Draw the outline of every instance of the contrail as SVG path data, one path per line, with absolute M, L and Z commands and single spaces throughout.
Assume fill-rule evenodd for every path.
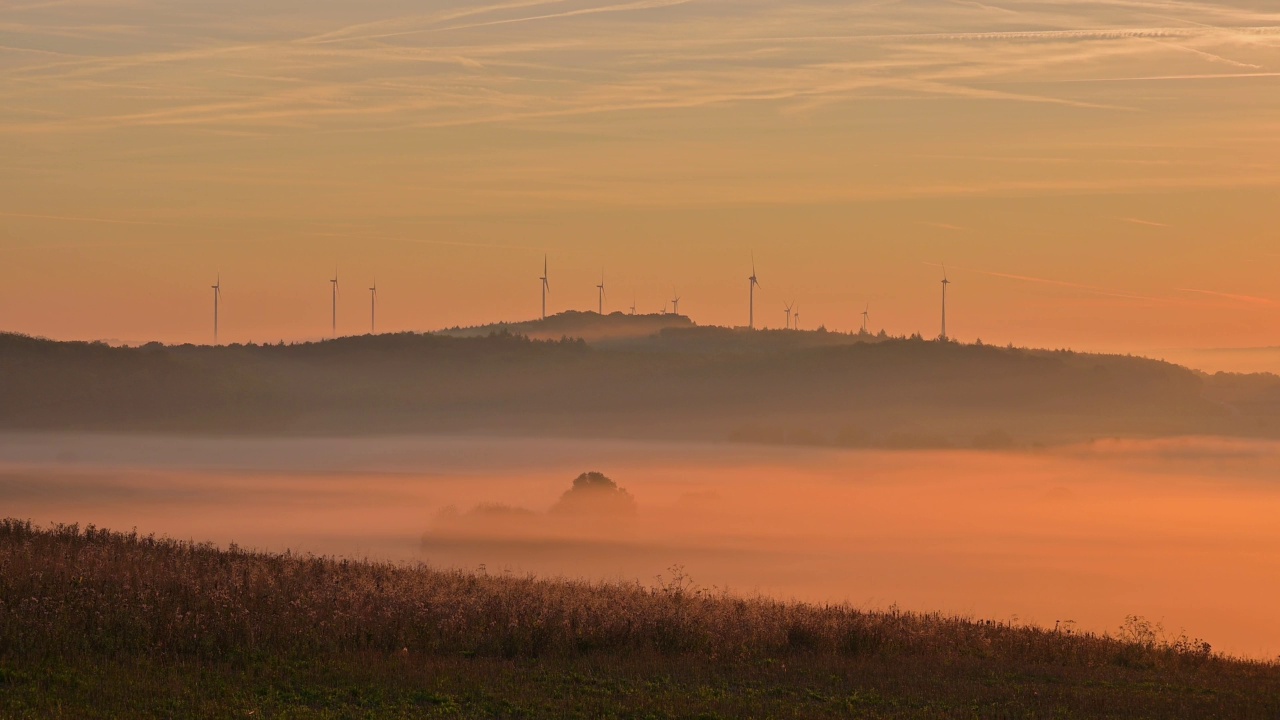
M 1096 78 L 1084 78 L 1050 79 L 1038 81 L 1045 83 L 1141 82 L 1150 81 L 1204 80 L 1227 79 L 1251 79 L 1280 77 L 1280 72 L 1254 72 L 1248 73 L 1185 74 L 1181 75 L 1147 76 Z
M 1171 226 L 1163 223 L 1135 218 L 1125 217 L 1127 218 L 1119 218 L 1120 221 L 1136 224 L 1154 227 L 1165 228 L 1171 227 Z
M 157 226 L 180 227 L 180 225 L 172 223 L 138 220 L 118 219 L 78 216 L 63 216 L 39 214 L 0 212 L 0 217 L 28 219 L 38 219 L 71 222 L 81 222 L 114 224 Z
M 460 25 L 429 29 L 430 32 L 437 32 L 495 26 L 507 24 L 571 17 L 592 14 L 661 8 L 685 4 L 694 0 L 641 0 L 637 2 L 580 9 L 562 12 Z
M 303 235 L 315 237 L 326 237 L 355 240 L 370 240 L 459 247 L 483 249 L 503 249 L 540 252 L 546 252 L 545 248 L 518 245 L 491 243 L 478 243 L 420 238 L 413 238 L 382 236 L 360 234 L 313 232 L 304 232 Z
M 921 221 L 917 221 L 917 224 L 924 226 L 933 227 L 953 231 L 960 231 L 968 229 L 965 227 L 947 223 L 939 222 Z
M 1060 280 L 977 269 L 951 265 L 950 268 L 1001 278 L 1088 291 L 1107 296 L 1152 301 L 1167 301 L 1167 299 L 1142 295 L 1135 293 L 1086 284 Z M 939 263 L 925 262 L 926 265 L 941 267 Z
M 1270 306 L 1275 304 L 1274 300 L 1262 297 L 1238 294 L 1226 293 L 1208 290 L 1187 288 L 1178 288 L 1178 292 L 1193 293 L 1223 298 L 1252 305 Z

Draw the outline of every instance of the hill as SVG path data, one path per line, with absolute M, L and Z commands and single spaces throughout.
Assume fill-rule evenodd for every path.
M 858 335 L 828 332 L 824 329 L 812 331 L 780 330 L 754 330 L 714 326 L 699 326 L 686 316 L 675 314 L 628 315 L 618 312 L 602 316 L 593 312 L 567 311 L 544 319 L 514 323 L 499 323 L 467 328 L 454 328 L 438 331 L 434 334 L 455 337 L 485 337 L 491 335 L 514 334 L 537 340 L 579 339 L 596 348 L 662 352 L 723 353 L 779 353 L 803 348 L 838 346 L 877 341 L 888 336 Z
M 434 334 L 455 337 L 483 337 L 495 334 L 516 334 L 536 340 L 558 340 L 564 338 L 581 339 L 592 344 L 649 338 L 667 328 L 687 328 L 696 326 L 688 316 L 667 313 L 630 315 L 618 312 L 603 315 L 593 312 L 567 311 L 543 319 L 508 323 L 498 323 L 466 328 L 456 327 L 438 331 Z
M 1112 717 L 1139 718 L 1272 717 L 1280 713 L 1280 666 L 1219 657 L 1204 643 L 1182 636 L 1165 639 L 1153 625 L 1134 616 L 1112 637 L 970 619 L 737 597 L 699 588 L 677 570 L 653 586 L 558 581 L 254 552 L 65 526 L 42 530 L 7 519 L 0 526 L 0 717 L 224 717 L 703 718 Z
M 1206 375 L 1171 364 L 1139 358 L 831 333 L 704 328 L 687 325 L 662 327 L 652 335 L 588 343 L 580 339 L 537 340 L 506 332 L 464 338 L 445 334 L 391 334 L 287 345 L 113 347 L 0 335 L 0 428 L 11 430 L 90 430 L 239 433 L 502 433 L 580 437 L 656 438 L 910 447 L 959 446 L 1017 446 L 1074 441 L 1099 436 L 1205 434 L 1268 436 L 1280 435 L 1280 378 L 1270 375 Z

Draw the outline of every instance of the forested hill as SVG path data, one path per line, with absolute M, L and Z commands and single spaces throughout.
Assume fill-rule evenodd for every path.
M 1280 436 L 1280 376 L 1206 375 L 1171 364 L 1139 358 L 810 332 L 673 327 L 621 346 L 573 340 L 535 340 L 507 333 L 468 337 L 408 333 L 355 337 L 294 345 L 168 346 L 154 344 L 132 349 L 0 334 L 0 428 L 11 430 L 73 430 L 243 433 L 499 433 L 602 437 L 688 439 L 911 447 L 1053 443 L 1105 436 L 1205 434 Z
M 457 327 L 439 331 L 435 334 L 457 337 L 482 337 L 494 334 L 518 334 L 532 339 L 551 340 L 567 337 L 580 338 L 593 343 L 613 341 L 644 340 L 668 328 L 690 328 L 695 326 L 691 319 L 686 316 L 672 313 L 661 313 L 630 315 L 618 312 L 603 315 L 593 312 L 568 311 L 537 320 L 497 323 L 472 327 Z

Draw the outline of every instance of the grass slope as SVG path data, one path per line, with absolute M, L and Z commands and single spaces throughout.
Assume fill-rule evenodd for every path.
M 1126 640 L 930 615 L 885 613 L 727 596 L 701 591 L 679 575 L 654 587 L 499 577 L 375 563 L 248 552 L 71 526 L 46 529 L 0 520 L 0 718 L 188 717 L 373 718 L 443 717 L 508 718 L 1135 717 L 1139 718 L 1280 717 L 1280 666 L 1220 657 L 1192 640 L 1160 641 L 1137 622 Z

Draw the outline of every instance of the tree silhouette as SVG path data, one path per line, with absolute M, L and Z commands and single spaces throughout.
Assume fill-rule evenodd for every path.
M 580 474 L 573 482 L 572 487 L 563 494 L 551 511 L 554 514 L 581 516 L 593 515 L 600 516 L 634 515 L 636 511 L 635 502 L 629 492 L 619 486 L 611 479 L 599 472 L 592 471 Z

